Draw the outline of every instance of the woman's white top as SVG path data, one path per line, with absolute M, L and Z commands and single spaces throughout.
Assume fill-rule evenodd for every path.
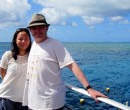
M 9 99 L 15 102 L 22 102 L 23 100 L 23 94 L 25 83 L 26 76 L 27 72 L 27 64 L 28 54 L 27 54 L 24 56 L 17 56 L 17 60 L 14 60 L 14 58 L 12 58 L 12 52 L 10 51 L 6 51 L 3 55 L 1 59 L 0 67 L 4 69 L 6 69 L 6 74 L 1 84 L 0 85 L 0 97 L 3 98 Z
M 50 110 L 59 108 L 65 105 L 65 87 L 64 82 L 62 78 L 61 72 L 61 68 L 62 68 L 74 62 L 74 61 L 69 53 L 63 46 L 63 45 L 56 40 L 52 38 L 49 38 L 43 42 L 38 44 L 35 41 L 33 44 L 29 55 L 28 64 L 28 74 L 26 83 L 25 94 L 23 103 L 24 105 L 28 105 L 29 107 L 30 108 L 34 110 Z

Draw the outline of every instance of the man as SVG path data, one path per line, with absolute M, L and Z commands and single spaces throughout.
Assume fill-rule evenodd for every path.
M 30 30 L 35 41 L 33 42 L 31 50 L 29 55 L 28 62 L 28 73 L 26 85 L 25 90 L 25 95 L 29 94 L 27 95 L 29 96 L 25 96 L 24 99 L 26 102 L 26 97 L 28 98 L 28 102 L 27 102 L 30 109 L 35 110 L 63 110 L 63 107 L 65 103 L 65 86 L 63 81 L 61 77 L 61 69 L 64 67 L 68 67 L 74 74 L 77 77 L 84 87 L 93 98 L 97 101 L 97 97 L 106 97 L 106 96 L 99 92 L 91 88 L 90 84 L 89 83 L 80 69 L 69 53 L 63 45 L 58 41 L 52 38 L 48 37 L 47 32 L 50 24 L 47 23 L 45 18 L 43 15 L 39 14 L 34 14 L 36 15 L 33 15 L 28 27 Z

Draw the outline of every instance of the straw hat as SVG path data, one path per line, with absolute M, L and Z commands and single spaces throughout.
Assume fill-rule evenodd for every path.
M 32 17 L 30 22 L 28 28 L 35 26 L 40 26 L 45 25 L 43 26 L 48 26 L 51 25 L 46 22 L 46 17 L 45 19 L 44 15 L 40 14 L 34 14 Z

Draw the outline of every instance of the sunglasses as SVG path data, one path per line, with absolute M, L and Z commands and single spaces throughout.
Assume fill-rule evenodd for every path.
M 29 31 L 28 28 L 18 28 L 16 31 L 16 32 L 23 31 Z

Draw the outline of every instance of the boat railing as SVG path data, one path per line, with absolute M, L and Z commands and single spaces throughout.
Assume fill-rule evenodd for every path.
M 119 109 L 120 110 L 130 110 L 130 107 L 127 105 L 123 105 L 125 104 L 120 103 L 109 98 L 105 98 L 99 97 L 97 99 L 100 101 L 115 107 Z M 87 96 L 91 97 L 89 93 L 88 95 L 88 93 L 85 89 L 76 87 L 74 86 L 69 84 L 65 84 L 67 88 L 68 88 L 75 91 L 83 94 Z

